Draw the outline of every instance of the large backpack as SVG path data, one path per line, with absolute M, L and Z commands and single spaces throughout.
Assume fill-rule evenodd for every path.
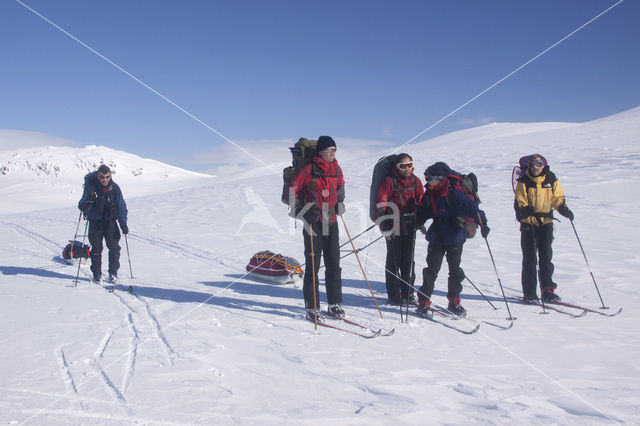
M 298 170 L 307 164 L 310 163 L 312 158 L 316 152 L 317 140 L 301 138 L 294 144 L 294 146 L 289 148 L 292 155 L 292 165 L 283 169 L 283 187 L 281 201 L 285 204 L 289 205 L 289 189 L 292 180 Z
M 370 190 L 370 219 L 375 222 L 377 213 L 376 200 L 379 187 L 383 179 L 387 176 L 391 175 L 392 170 L 397 161 L 397 154 L 392 154 L 387 156 L 380 158 L 374 166 Z
M 446 176 L 450 183 L 450 187 L 461 190 L 466 197 L 478 204 L 481 202 L 478 193 L 478 182 L 475 173 L 463 174 L 452 171 L 452 173 Z M 459 225 L 465 229 L 467 239 L 475 236 L 477 229 L 476 219 L 465 216 L 458 216 L 457 219 Z
M 527 155 L 519 158 L 519 164 L 513 168 L 512 175 L 512 187 L 515 194 L 517 184 L 519 179 L 523 177 L 525 173 L 529 166 L 528 162 L 531 155 Z M 542 157 L 542 160 L 545 166 L 548 166 L 548 163 L 545 157 Z

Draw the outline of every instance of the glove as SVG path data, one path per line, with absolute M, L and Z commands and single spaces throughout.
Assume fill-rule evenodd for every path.
M 479 225 L 483 226 L 483 225 L 487 224 L 487 220 L 485 212 L 483 210 L 480 210 L 479 209 L 478 214 L 480 221 Z
M 98 197 L 96 192 L 91 192 L 87 198 L 88 201 L 95 201 Z
M 344 214 L 345 210 L 345 206 L 344 202 L 338 202 L 336 206 L 336 214 L 340 216 L 341 216 Z
M 129 231 L 128 227 L 126 223 L 121 223 L 120 226 L 121 229 L 123 234 L 127 235 L 129 232 Z
M 571 221 L 575 220 L 574 219 L 574 215 L 572 211 L 567 207 L 566 203 L 564 203 L 557 208 L 558 212 L 563 216 L 567 218 Z
M 490 231 L 490 229 L 486 223 L 487 222 L 483 222 L 483 223 L 481 226 L 481 236 L 485 239 L 486 239 Z

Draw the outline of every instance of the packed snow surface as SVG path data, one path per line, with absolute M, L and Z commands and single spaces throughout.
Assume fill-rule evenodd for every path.
M 496 310 L 466 281 L 462 297 L 469 317 L 453 324 L 466 329 L 480 324 L 479 332 L 468 336 L 413 315 L 401 323 L 398 308 L 385 305 L 384 275 L 385 245 L 381 239 L 359 255 L 382 312 L 381 319 L 354 255 L 342 260 L 344 304 L 348 317 L 373 329 L 396 330 L 392 336 L 366 339 L 334 329 L 318 328 L 303 318 L 301 282 L 279 286 L 247 278 L 244 266 L 255 252 L 268 249 L 303 260 L 302 236 L 280 201 L 282 176 L 272 172 L 206 177 L 102 147 L 73 148 L 55 147 L 0 151 L 1 242 L 0 279 L 0 422 L 7 424 L 415 424 L 640 424 L 640 316 L 637 278 L 640 272 L 640 233 L 638 226 L 640 171 L 640 108 L 587 123 L 493 124 L 454 133 L 401 148 L 413 156 L 418 176 L 434 161 L 444 161 L 460 172 L 476 172 L 483 204 L 492 230 L 488 240 L 506 295 L 519 296 L 521 258 L 518 226 L 514 219 L 511 173 L 520 156 L 537 152 L 545 155 L 565 190 L 568 205 L 576 215 L 574 223 L 600 291 L 609 314 L 622 307 L 622 313 L 611 318 L 591 312 L 580 318 L 513 303 L 508 306 L 516 320 L 510 330 L 507 311 L 485 241 L 478 236 L 465 244 L 462 267 Z M 77 268 L 60 262 L 61 250 L 77 229 L 82 176 L 101 162 L 112 165 L 129 207 L 129 236 L 122 240 L 120 284 L 112 295 L 89 281 L 88 265 L 80 267 L 80 283 L 74 287 Z M 600 300 L 570 222 L 561 217 L 555 226 L 554 259 L 558 292 L 565 300 L 598 309 Z M 367 220 L 370 170 L 381 151 L 341 162 L 347 184 L 347 225 L 353 237 L 371 224 Z M 443 264 L 433 301 L 446 306 L 446 268 Z M 426 243 L 420 235 L 415 246 L 418 283 L 425 263 Z M 290 159 L 286 149 L 264 160 L 283 168 Z M 357 247 L 364 246 L 379 234 L 375 230 L 354 240 Z M 351 147 L 338 139 L 338 161 Z M 322 284 L 321 307 L 326 308 Z

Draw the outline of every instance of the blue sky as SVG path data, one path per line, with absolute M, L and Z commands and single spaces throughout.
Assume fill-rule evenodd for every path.
M 611 0 L 467 1 L 110 1 L 20 0 L 43 15 L 233 141 L 245 145 L 329 134 L 337 138 L 383 141 L 393 145 L 402 144 L 615 3 Z M 41 132 L 86 144 L 100 144 L 198 171 L 208 167 L 195 160 L 228 143 L 67 36 L 14 0 L 0 0 L 0 128 Z M 640 106 L 639 1 L 627 0 L 419 138 L 423 140 L 445 133 L 490 122 L 586 121 Z

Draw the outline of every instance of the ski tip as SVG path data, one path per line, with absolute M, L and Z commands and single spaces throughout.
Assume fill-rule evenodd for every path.
M 384 334 L 384 336 L 392 336 L 395 332 L 395 328 L 392 329 Z
M 617 315 L 621 313 L 623 308 L 621 306 L 615 313 L 609 314 L 605 314 L 603 315 L 609 316 L 613 316 Z
M 466 333 L 467 334 L 472 334 L 478 331 L 480 327 L 480 324 L 477 324 L 474 328 Z
M 375 332 L 373 332 L 373 334 L 367 336 L 363 336 L 365 337 L 371 339 L 369 338 L 374 338 L 380 336 L 381 332 L 381 329 L 380 329 Z

